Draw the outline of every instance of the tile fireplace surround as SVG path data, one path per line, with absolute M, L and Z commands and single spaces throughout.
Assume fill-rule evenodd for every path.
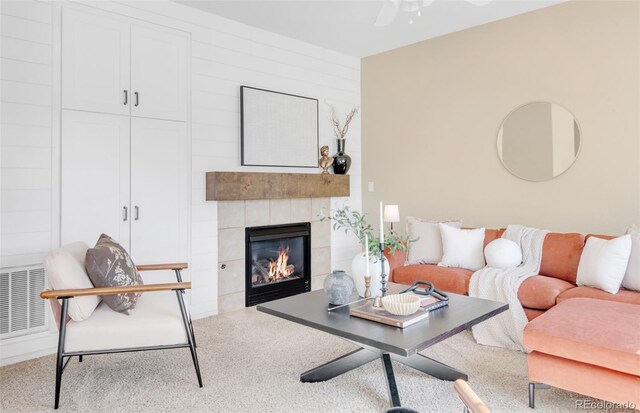
M 218 201 L 218 292 L 219 296 L 218 305 L 219 314 L 244 307 L 245 293 L 245 228 L 249 227 L 304 222 L 311 222 L 311 289 L 322 288 L 322 281 L 331 270 L 331 225 L 329 221 L 321 222 L 318 215 L 322 209 L 329 210 L 331 198 L 318 198 L 272 199 L 256 200 Z

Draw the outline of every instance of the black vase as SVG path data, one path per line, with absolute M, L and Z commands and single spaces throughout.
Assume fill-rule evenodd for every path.
M 352 162 L 351 157 L 344 152 L 345 143 L 345 139 L 337 139 L 338 152 L 334 156 L 333 165 L 333 169 L 334 173 L 342 175 L 346 174 L 350 168 Z

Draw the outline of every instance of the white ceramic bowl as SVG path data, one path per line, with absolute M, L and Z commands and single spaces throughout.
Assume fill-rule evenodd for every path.
M 420 298 L 414 295 L 400 294 L 391 294 L 393 295 L 388 295 L 382 298 L 382 304 L 386 311 L 395 315 L 406 316 L 414 313 L 420 308 Z

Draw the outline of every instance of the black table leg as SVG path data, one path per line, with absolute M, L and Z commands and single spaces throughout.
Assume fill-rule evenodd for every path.
M 339 358 L 333 360 L 322 365 L 309 370 L 301 374 L 300 379 L 303 382 L 316 382 L 325 381 L 345 373 L 370 362 L 380 357 L 381 354 L 360 348 Z
M 391 404 L 391 407 L 400 407 L 401 405 L 398 389 L 396 383 L 391 360 L 390 355 L 386 353 L 382 355 L 382 360 L 385 370 L 385 376 L 388 387 L 390 404 Z
M 395 355 L 391 355 L 393 359 L 412 368 L 439 379 L 449 381 L 454 381 L 458 379 L 462 379 L 468 381 L 467 375 L 449 366 L 420 354 L 416 354 L 409 357 L 404 357 Z

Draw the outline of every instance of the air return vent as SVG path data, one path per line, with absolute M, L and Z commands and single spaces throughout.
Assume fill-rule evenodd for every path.
M 39 294 L 45 288 L 45 276 L 43 266 L 31 266 L 29 267 L 17 267 L 0 269 L 0 338 L 4 339 L 43 331 L 48 328 L 46 310 L 47 301 L 40 298 Z

